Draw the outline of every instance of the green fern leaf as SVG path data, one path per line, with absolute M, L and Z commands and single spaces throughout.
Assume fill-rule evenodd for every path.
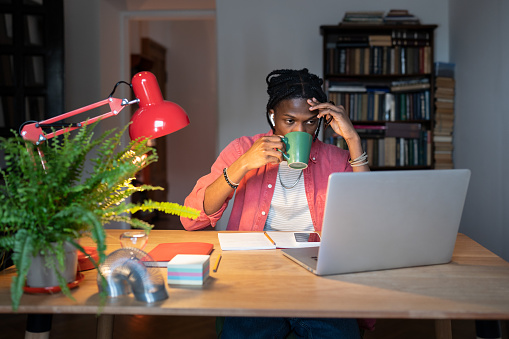
M 34 248 L 33 244 L 33 240 L 30 234 L 25 230 L 19 230 L 15 236 L 15 244 L 12 259 L 17 269 L 17 275 L 13 279 L 11 285 L 11 298 L 13 310 L 17 310 L 19 306 L 20 300 L 23 293 L 23 287 L 25 283 L 26 276 L 30 267 Z
M 196 219 L 200 215 L 200 211 L 193 208 L 188 207 L 179 205 L 180 204 L 165 202 L 158 202 L 147 200 L 141 205 L 137 205 L 133 206 L 128 209 L 130 213 L 135 213 L 139 211 L 149 211 L 156 210 L 161 211 L 165 213 L 185 217 L 191 219 Z

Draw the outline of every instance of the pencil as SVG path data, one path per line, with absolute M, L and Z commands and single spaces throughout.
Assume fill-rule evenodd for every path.
M 213 272 L 217 272 L 220 261 L 221 261 L 222 256 L 221 254 L 217 257 L 213 270 Z
M 268 238 L 273 245 L 276 246 L 276 244 L 273 239 L 269 236 L 267 232 L 264 231 L 264 235 Z

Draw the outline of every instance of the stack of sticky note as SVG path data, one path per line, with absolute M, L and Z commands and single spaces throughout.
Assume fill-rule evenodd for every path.
M 167 279 L 169 285 L 203 285 L 209 275 L 210 255 L 201 255 L 177 254 L 174 258 L 169 261 L 167 265 Z

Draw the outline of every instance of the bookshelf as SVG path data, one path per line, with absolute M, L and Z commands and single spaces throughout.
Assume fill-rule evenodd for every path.
M 21 124 L 29 120 L 35 120 L 39 121 L 63 113 L 64 102 L 63 91 L 64 69 L 64 33 L 63 0 L 2 0 L 0 6 L 0 136 L 7 137 L 12 136 L 11 129 L 18 130 Z
M 434 169 L 433 144 L 434 96 L 434 33 L 436 25 L 341 24 L 320 26 L 320 32 L 323 37 L 323 70 L 324 86 L 329 99 L 344 106 L 362 139 L 363 147 L 368 153 L 371 170 L 414 169 Z M 346 149 L 346 142 L 329 127 L 323 130 L 323 141 Z

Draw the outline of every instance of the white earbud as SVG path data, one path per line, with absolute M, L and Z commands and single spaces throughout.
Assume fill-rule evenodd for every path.
M 272 126 L 276 127 L 275 126 L 274 118 L 274 114 L 271 114 L 270 116 L 270 120 L 272 124 Z

